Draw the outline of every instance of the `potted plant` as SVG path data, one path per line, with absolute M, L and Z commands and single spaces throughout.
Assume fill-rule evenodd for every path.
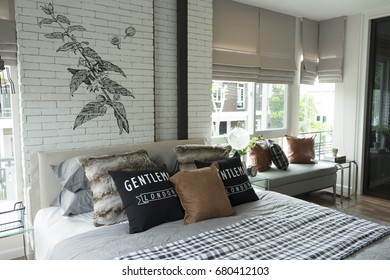
M 383 136 L 382 141 L 382 147 L 389 149 L 390 147 L 390 125 L 380 125 L 378 129 L 378 132 Z
M 267 170 L 271 165 L 271 157 L 268 146 L 267 142 L 263 136 L 259 134 L 259 136 L 252 137 L 248 146 L 249 151 L 249 155 L 252 165 L 256 167 L 257 171 L 261 172 Z

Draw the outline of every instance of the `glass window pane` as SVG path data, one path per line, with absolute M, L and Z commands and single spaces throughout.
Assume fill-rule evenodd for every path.
M 322 160 L 325 155 L 330 154 L 333 144 L 333 125 L 334 107 L 335 83 L 316 83 L 313 85 L 307 85 L 301 84 L 300 89 L 299 127 L 300 134 L 304 136 L 309 135 L 315 135 L 315 149 L 317 158 Z
M 0 154 L 0 206 L 7 201 L 15 201 L 17 198 L 16 173 L 14 155 L 13 122 L 9 120 L 12 119 L 12 98 L 10 86 L 10 83 L 4 71 L 0 71 L 0 77 L 1 81 L 0 86 Z M 7 71 L 11 72 L 10 67 L 6 65 Z
M 250 130 L 248 123 L 249 114 L 248 111 L 248 104 L 250 101 L 250 96 L 253 96 L 254 88 L 254 82 L 222 81 L 214 80 L 212 86 L 212 101 L 213 105 L 212 120 L 212 136 L 224 135 L 228 133 L 236 127 L 241 127 Z
M 256 92 L 255 109 L 256 113 L 255 120 L 255 130 L 258 131 L 274 129 L 281 129 L 286 128 L 286 116 L 287 100 L 288 86 L 284 84 L 256 84 Z

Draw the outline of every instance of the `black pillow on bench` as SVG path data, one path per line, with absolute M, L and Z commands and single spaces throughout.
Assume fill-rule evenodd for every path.
M 219 173 L 221 177 L 225 187 L 228 196 L 232 206 L 236 206 L 245 203 L 258 200 L 258 197 L 253 189 L 239 156 L 233 156 L 233 157 L 216 161 L 218 165 L 219 169 Z M 195 165 L 199 168 L 207 167 L 213 164 L 209 162 L 197 161 L 195 160 Z

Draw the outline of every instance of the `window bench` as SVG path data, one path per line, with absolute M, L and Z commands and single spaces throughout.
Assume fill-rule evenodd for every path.
M 333 163 L 319 162 L 315 164 L 299 164 L 291 163 L 286 171 L 277 168 L 273 165 L 266 171 L 257 173 L 255 177 L 250 178 L 250 180 L 253 185 L 262 187 L 268 190 L 277 192 L 292 196 L 319 190 L 326 188 L 333 187 L 333 191 L 335 196 L 336 186 L 337 169 Z

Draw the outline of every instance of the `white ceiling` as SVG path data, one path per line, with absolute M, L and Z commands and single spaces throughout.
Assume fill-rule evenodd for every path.
M 375 9 L 386 6 L 390 6 L 390 0 L 233 0 L 239 2 L 240 2 L 254 6 L 262 7 L 262 8 L 299 17 L 304 17 L 315 20 L 323 20 L 341 16 L 345 16 L 359 14 L 369 10 Z
M 299 17 L 304 17 L 315 20 L 322 20 L 345 15 L 345 16 L 358 14 L 368 10 L 374 9 L 390 5 L 390 0 L 235 0 L 235 1 L 279 12 Z M 0 0 L 0 17 L 7 18 L 9 15 L 8 10 L 13 4 L 13 0 Z

